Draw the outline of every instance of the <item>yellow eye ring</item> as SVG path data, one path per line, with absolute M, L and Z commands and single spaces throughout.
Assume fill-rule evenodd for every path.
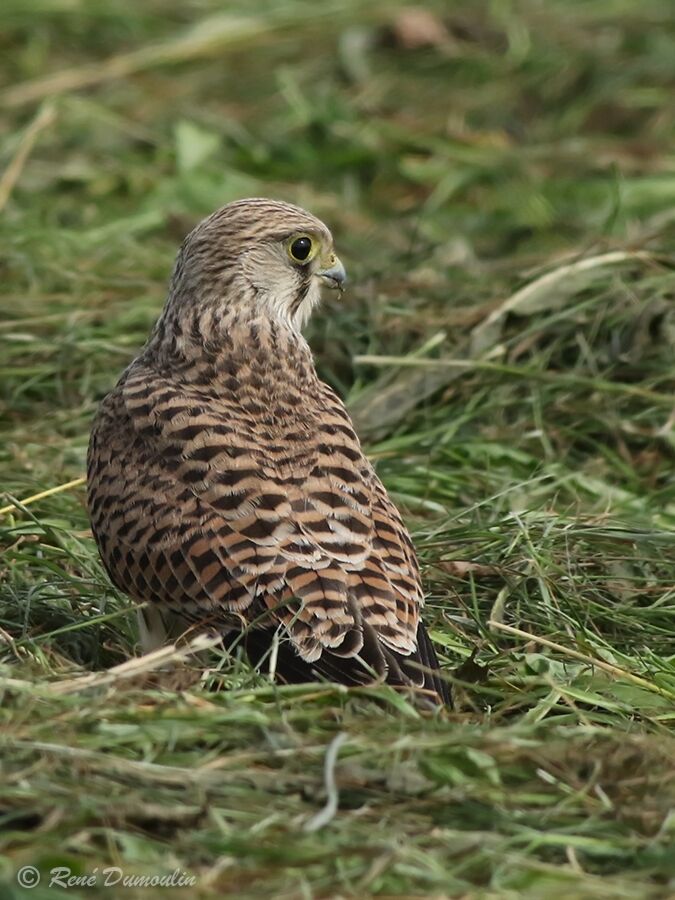
M 315 256 L 317 248 L 317 242 L 312 239 L 309 235 L 303 234 L 293 237 L 288 245 L 288 253 L 290 257 L 295 263 L 306 264 Z

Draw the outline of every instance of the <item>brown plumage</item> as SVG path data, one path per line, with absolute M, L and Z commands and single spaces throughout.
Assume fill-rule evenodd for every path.
M 421 687 L 437 700 L 448 701 L 447 687 L 437 675 L 438 662 L 420 619 L 423 597 L 414 550 L 402 520 L 363 452 L 342 401 L 316 374 L 310 349 L 299 331 L 318 300 L 321 285 L 341 288 L 345 271 L 334 253 L 332 236 L 324 224 L 301 208 L 256 198 L 229 204 L 202 222 L 185 240 L 178 256 L 166 305 L 145 347 L 102 402 L 92 430 L 88 462 L 88 502 L 93 531 L 105 566 L 115 586 L 147 605 L 140 620 L 145 650 L 176 636 L 192 624 L 218 629 L 225 635 L 246 631 L 245 644 L 254 662 L 263 658 L 278 633 L 276 673 L 287 682 L 325 677 L 352 685 L 382 678 L 393 684 Z

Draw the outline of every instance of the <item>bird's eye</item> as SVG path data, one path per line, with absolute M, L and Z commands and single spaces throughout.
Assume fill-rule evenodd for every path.
M 307 236 L 301 236 L 292 240 L 289 246 L 289 254 L 292 259 L 297 262 L 307 262 L 313 255 L 314 244 L 311 238 Z

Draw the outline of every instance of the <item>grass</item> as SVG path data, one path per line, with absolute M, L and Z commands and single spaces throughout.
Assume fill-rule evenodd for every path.
M 124 888 L 124 895 L 294 897 L 667 898 L 675 891 L 675 423 L 674 124 L 675 20 L 668 0 L 561 0 L 485 3 L 427 1 L 434 27 L 429 46 L 415 47 L 410 16 L 399 3 L 281 0 L 258 3 L 4 0 L 0 44 L 0 213 L 0 391 L 1 693 L 0 895 L 58 898 L 65 890 L 48 884 L 53 866 L 99 875 L 96 885 L 70 887 L 69 897 L 110 896 L 99 872 L 112 865 L 135 877 L 185 872 L 197 880 L 192 888 Z M 331 224 L 353 285 L 341 303 L 330 299 L 309 327 L 321 374 L 347 398 L 369 453 L 414 533 L 428 590 L 427 617 L 455 692 L 455 708 L 438 716 L 420 712 L 385 688 L 348 691 L 329 685 L 279 687 L 215 650 L 206 674 L 193 659 L 136 661 L 135 612 L 104 576 L 88 527 L 81 486 L 89 424 L 97 402 L 143 341 L 162 303 L 173 256 L 183 233 L 220 203 L 245 195 L 273 195 L 305 204 Z M 17 886 L 15 871 L 36 865 L 42 884 L 29 892 Z

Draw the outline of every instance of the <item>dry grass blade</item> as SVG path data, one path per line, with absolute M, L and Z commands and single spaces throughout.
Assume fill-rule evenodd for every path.
M 471 355 L 477 357 L 492 349 L 500 338 L 504 321 L 510 313 L 523 316 L 556 309 L 568 302 L 580 291 L 587 286 L 588 277 L 607 267 L 630 264 L 655 265 L 656 261 L 652 255 L 642 252 L 613 251 L 609 253 L 588 257 L 556 267 L 522 287 L 490 313 L 488 317 L 471 331 Z
M 0 178 L 0 214 L 4 209 L 14 187 L 18 180 L 29 156 L 41 132 L 51 126 L 56 121 L 56 110 L 54 106 L 47 104 L 41 108 L 22 136 L 13 158 Z
M 81 476 L 67 482 L 39 492 L 21 500 L 18 500 L 16 504 L 11 504 L 0 508 L 0 516 L 13 512 L 20 511 L 22 507 L 30 505 L 44 499 L 64 492 L 83 485 L 86 483 L 86 477 Z
M 93 673 L 54 683 L 50 689 L 56 694 L 70 694 L 93 688 L 112 685 L 122 681 L 160 670 L 220 645 L 223 640 L 218 636 L 202 634 L 193 638 L 184 646 L 169 645 L 130 660 L 101 673 Z
M 607 393 L 637 397 L 669 409 L 674 405 L 672 396 L 634 385 L 607 381 L 602 379 L 576 375 L 564 372 L 536 371 L 522 367 L 484 360 L 460 359 L 421 359 L 414 356 L 404 357 L 360 355 L 354 358 L 354 362 L 365 365 L 422 368 L 433 370 L 451 369 L 464 373 L 474 370 L 496 373 L 521 379 L 530 379 L 565 385 L 576 386 Z
M 137 50 L 115 55 L 99 63 L 67 69 L 8 88 L 0 94 L 0 104 L 10 108 L 22 106 L 53 95 L 79 90 L 126 77 L 135 73 L 160 66 L 165 66 L 214 55 L 243 41 L 250 41 L 269 30 L 270 25 L 264 18 L 221 15 L 201 22 L 179 37 L 161 44 L 143 46 Z
M 100 62 L 66 69 L 7 88 L 0 95 L 0 105 L 13 109 L 56 95 L 80 90 L 124 78 L 139 72 L 216 56 L 229 49 L 256 43 L 260 38 L 273 32 L 296 27 L 307 20 L 304 11 L 289 3 L 275 10 L 255 15 L 231 13 L 217 14 L 198 22 L 180 35 L 165 42 L 145 45 L 136 50 L 114 55 Z M 329 20 L 344 11 L 344 6 L 334 4 L 317 13 Z M 379 13 L 378 3 L 371 12 Z
M 588 664 L 609 674 L 616 678 L 625 679 L 647 690 L 651 691 L 671 700 L 675 701 L 675 692 L 660 686 L 627 670 L 609 663 L 599 658 L 590 656 L 571 647 L 567 647 L 543 637 L 506 624 L 492 618 L 487 624 L 490 628 L 519 637 L 525 640 L 556 651 L 561 654 Z
M 305 832 L 315 832 L 325 827 L 334 817 L 338 808 L 338 792 L 335 780 L 335 768 L 340 747 L 347 741 L 347 734 L 339 733 L 331 742 L 326 752 L 324 767 L 324 781 L 327 797 L 326 804 L 323 809 L 309 819 L 303 826 Z

